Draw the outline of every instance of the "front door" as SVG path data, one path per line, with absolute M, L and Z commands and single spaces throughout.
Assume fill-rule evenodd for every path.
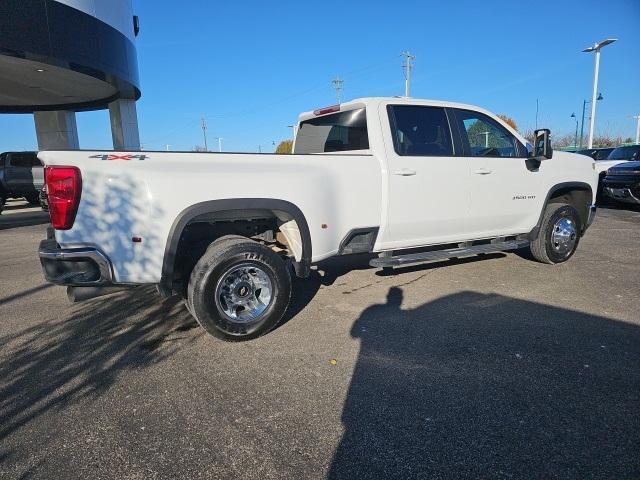
M 444 108 L 430 106 L 408 105 L 389 105 L 381 115 L 388 115 L 391 128 L 391 145 L 387 146 L 388 178 L 388 199 L 386 228 L 381 234 L 381 247 L 385 249 L 397 249 L 464 240 L 469 234 L 467 223 L 470 197 L 469 181 L 469 159 L 456 155 L 448 118 Z
M 514 135 L 497 121 L 482 113 L 469 110 L 453 109 L 462 138 L 463 148 L 470 161 L 471 181 L 471 194 L 469 227 L 474 231 L 477 238 L 497 236 L 528 232 L 536 222 L 540 211 L 538 206 L 543 199 L 536 198 L 539 191 L 539 175 L 536 166 L 527 161 L 527 151 Z

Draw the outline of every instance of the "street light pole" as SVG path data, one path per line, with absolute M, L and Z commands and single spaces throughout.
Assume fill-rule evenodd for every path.
M 485 135 L 485 148 L 488 148 L 489 142 L 488 143 L 488 139 L 490 132 L 488 131 L 484 131 L 486 132 L 481 132 L 481 134 Z
M 572 113 L 571 118 L 573 118 L 576 124 L 576 127 L 574 141 L 574 147 L 578 147 L 577 143 L 578 129 L 578 121 L 576 116 L 574 111 L 574 113 Z
M 640 115 L 633 116 L 633 118 L 637 120 L 636 135 L 635 140 L 635 144 L 640 144 Z
M 297 134 L 298 126 L 297 124 L 292 124 L 294 125 L 288 125 L 287 127 L 292 129 L 292 135 L 293 133 L 292 140 L 292 141 L 296 141 L 295 140 Z
M 582 118 L 581 122 L 580 137 L 580 147 L 581 149 L 583 145 L 584 129 L 584 124 L 585 112 L 586 108 L 587 100 L 583 100 Z
M 589 130 L 588 149 L 592 148 L 593 144 L 593 138 L 595 121 L 596 101 L 595 101 L 597 89 L 599 72 L 600 50 L 599 47 L 596 51 L 595 59 L 594 76 L 592 97 L 591 104 L 591 114 L 590 121 Z
M 618 39 L 606 39 L 598 43 L 595 43 L 593 47 L 588 47 L 582 51 L 589 53 L 595 51 L 596 55 L 595 56 L 594 75 L 592 95 L 591 108 L 588 148 L 592 148 L 593 144 L 593 138 L 595 121 L 596 99 L 598 84 L 599 71 L 600 51 L 603 47 L 616 41 Z
M 580 147 L 581 149 L 583 145 L 584 131 L 584 125 L 586 106 L 588 104 L 592 102 L 585 100 L 583 100 L 582 118 L 581 122 L 580 135 Z M 603 100 L 603 96 L 600 92 L 598 96 L 596 99 L 598 101 Z

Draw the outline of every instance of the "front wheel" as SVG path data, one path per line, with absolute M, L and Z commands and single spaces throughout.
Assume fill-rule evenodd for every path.
M 581 222 L 577 211 L 573 206 L 566 204 L 549 204 L 546 208 L 537 238 L 531 242 L 530 247 L 531 253 L 534 258 L 542 263 L 553 264 L 561 263 L 566 261 L 573 256 L 577 248 L 579 242 L 581 229 Z
M 237 237 L 213 242 L 195 266 L 191 274 L 187 291 L 190 312 L 208 333 L 227 341 L 239 341 L 253 339 L 265 334 L 275 327 L 283 317 L 289 303 L 291 292 L 291 280 L 288 268 L 283 260 L 270 249 L 250 239 Z

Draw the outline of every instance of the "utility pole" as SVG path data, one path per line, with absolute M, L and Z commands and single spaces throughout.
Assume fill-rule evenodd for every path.
M 636 131 L 635 144 L 640 144 L 640 115 L 636 115 L 631 118 L 636 119 L 637 123 Z
M 576 124 L 575 134 L 574 141 L 574 147 L 577 148 L 578 146 L 577 142 L 578 130 L 578 121 L 575 112 L 571 114 L 570 118 L 573 118 Z
M 405 77 L 405 97 L 410 97 L 410 91 L 411 71 L 413 67 L 412 61 L 414 61 L 416 57 L 408 51 L 405 51 L 400 54 L 405 58 L 403 66 Z
M 204 145 L 205 151 L 208 151 L 207 140 L 207 134 L 206 136 L 207 126 L 206 121 L 204 117 L 202 117 L 201 120 L 201 126 L 203 133 L 204 141 Z
M 344 81 L 338 77 L 332 80 L 335 89 L 336 95 L 337 105 L 341 104 L 342 98 L 343 85 Z
M 222 145 L 223 137 L 214 137 L 218 142 L 219 152 L 222 152 Z

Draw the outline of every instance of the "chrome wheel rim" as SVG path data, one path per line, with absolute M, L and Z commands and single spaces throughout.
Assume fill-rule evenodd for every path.
M 554 224 L 551 237 L 551 245 L 554 251 L 563 255 L 572 251 L 577 241 L 577 229 L 574 221 L 569 218 L 562 217 Z
M 215 302 L 220 313 L 232 322 L 246 323 L 255 321 L 261 316 L 271 303 L 273 288 L 271 278 L 262 268 L 252 263 L 244 263 L 235 266 L 226 271 L 220 278 L 215 288 Z

